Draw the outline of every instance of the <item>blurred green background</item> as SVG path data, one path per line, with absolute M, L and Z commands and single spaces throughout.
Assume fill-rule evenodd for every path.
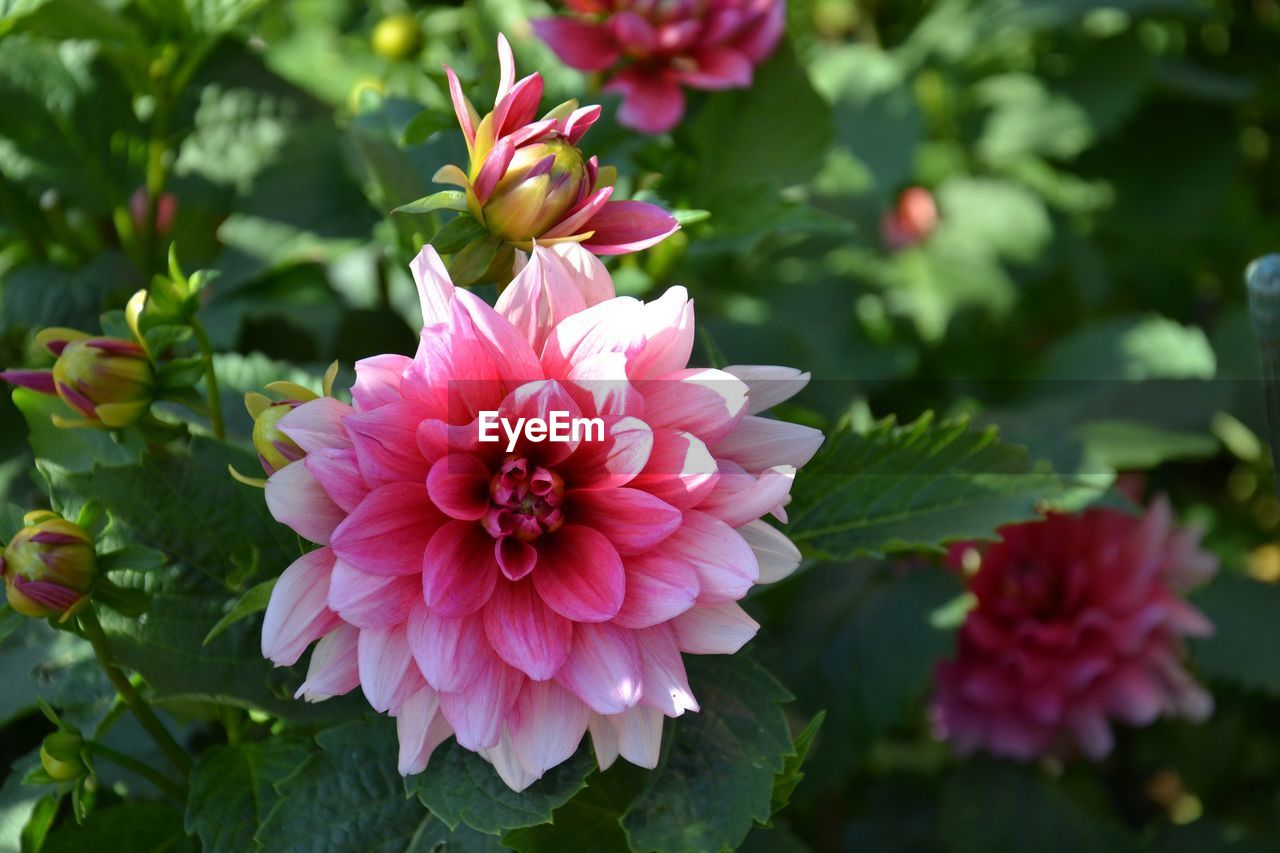
M 611 262 L 619 291 L 642 296 L 680 282 L 696 297 L 703 363 L 784 363 L 813 371 L 815 383 L 786 414 L 817 426 L 934 412 L 972 414 L 1066 472 L 1106 486 L 1118 472 L 1140 471 L 1148 489 L 1168 492 L 1224 559 L 1223 576 L 1200 599 L 1221 630 L 1193 658 L 1220 703 L 1216 718 L 1201 728 L 1164 723 L 1124 735 L 1106 763 L 1036 771 L 954 758 L 929 736 L 922 708 L 933 664 L 951 649 L 943 605 L 957 593 L 948 580 L 898 561 L 816 565 L 748 605 L 766 626 L 756 652 L 798 696 L 796 719 L 829 712 L 792 809 L 747 841 L 761 850 L 980 851 L 1133 849 L 1262 851 L 1280 849 L 1280 525 L 1241 277 L 1246 263 L 1280 244 L 1280 1 L 1215 0 L 791 0 L 788 38 L 746 91 L 693 95 L 684 123 L 668 137 L 641 137 L 615 125 L 613 100 L 582 146 L 619 169 L 621 191 L 691 213 L 684 231 L 653 250 Z M 432 192 L 431 174 L 466 157 L 443 85 L 442 62 L 457 68 L 477 104 L 496 86 L 495 33 L 510 36 L 520 69 L 545 75 L 549 103 L 600 98 L 597 81 L 565 68 L 532 35 L 528 19 L 553 11 L 547 3 L 501 0 L 459 3 L 323 0 L 0 0 L 0 367 L 41 363 L 31 336 L 46 325 L 90 328 L 162 268 L 170 240 L 185 268 L 217 270 L 204 313 L 238 437 L 250 428 L 237 397 L 280 376 L 315 377 L 328 362 L 414 348 L 417 304 L 406 263 L 442 222 L 433 215 L 388 215 L 391 208 Z M 24 420 L 0 394 L 0 498 L 36 503 Z M 907 188 L 924 187 L 937 205 L 937 223 L 910 246 L 887 245 L 883 224 Z M 5 762 L 29 748 L 30 709 L 6 708 Z M 1193 394 L 1171 380 L 1216 380 Z M 0 654 L 0 674 L 26 665 Z

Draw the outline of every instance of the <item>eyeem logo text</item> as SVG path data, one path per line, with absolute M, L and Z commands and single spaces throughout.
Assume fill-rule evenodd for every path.
M 568 411 L 551 410 L 546 419 L 540 417 L 518 418 L 513 423 L 510 419 L 500 416 L 498 411 L 483 410 L 479 412 L 478 431 L 479 442 L 494 443 L 501 441 L 504 434 L 507 440 L 506 452 L 513 452 L 521 436 L 532 443 L 540 443 L 544 441 L 559 442 L 604 441 L 604 421 L 600 418 L 572 417 Z

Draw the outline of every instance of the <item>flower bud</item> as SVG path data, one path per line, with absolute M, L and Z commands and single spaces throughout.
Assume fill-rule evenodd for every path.
M 65 402 L 90 420 L 111 428 L 120 428 L 132 424 L 146 412 L 151 402 L 154 388 L 154 370 L 146 352 L 135 342 L 106 337 L 88 337 L 68 342 L 62 349 L 53 368 L 53 378 L 57 394 Z
M 58 782 L 74 780 L 86 774 L 88 770 L 82 754 L 84 746 L 83 738 L 78 733 L 67 731 L 58 731 L 47 736 L 43 741 L 40 752 L 41 763 L 48 776 Z
M 483 208 L 485 223 L 491 232 L 511 242 L 523 242 L 539 236 L 558 223 L 578 200 L 585 185 L 590 185 L 588 171 L 580 151 L 565 139 L 551 138 L 545 141 L 524 146 L 517 149 L 504 175 L 497 183 Z
M 8 603 L 15 611 L 28 616 L 40 618 L 68 612 L 87 596 L 96 575 L 96 557 L 92 538 L 83 528 L 49 511 L 35 511 L 24 516 L 25 526 L 13 538 L 4 549 L 0 567 L 5 582 Z
M 254 415 L 254 424 L 252 432 L 252 442 L 259 455 L 264 471 L 269 475 L 304 456 L 305 452 L 291 439 L 279 429 L 278 422 L 287 414 L 304 401 L 293 400 L 274 403 L 270 401 Z

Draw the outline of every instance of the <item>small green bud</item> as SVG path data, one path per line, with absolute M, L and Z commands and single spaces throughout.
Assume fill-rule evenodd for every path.
M 90 337 L 66 342 L 53 366 L 53 379 L 58 396 L 90 421 L 112 428 L 125 427 L 137 421 L 148 409 L 153 397 L 155 379 L 152 364 L 143 348 L 135 342 L 105 337 Z
M 43 741 L 40 752 L 41 763 L 46 773 L 53 779 L 60 782 L 74 780 L 89 772 L 83 758 L 84 741 L 78 733 L 67 731 L 60 731 L 48 735 Z

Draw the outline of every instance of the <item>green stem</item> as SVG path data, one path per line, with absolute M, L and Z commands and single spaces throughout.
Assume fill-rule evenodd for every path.
M 225 428 L 222 413 L 220 396 L 218 383 L 214 367 L 213 349 L 207 334 L 198 318 L 193 317 L 191 321 L 191 327 L 205 361 L 205 376 L 206 392 L 210 413 L 212 427 L 215 437 L 220 440 L 225 439 Z
M 100 664 L 116 691 L 147 733 L 169 760 L 185 777 L 190 771 L 192 764 L 190 757 L 172 736 L 125 674 L 115 663 L 109 641 L 91 605 L 80 614 L 79 619 L 84 636 L 91 645 Z
M 143 762 L 116 751 L 98 742 L 88 741 L 86 745 L 92 754 L 105 759 L 146 779 L 163 793 L 173 798 L 179 803 L 185 803 L 187 792 L 185 787 L 177 784 Z

